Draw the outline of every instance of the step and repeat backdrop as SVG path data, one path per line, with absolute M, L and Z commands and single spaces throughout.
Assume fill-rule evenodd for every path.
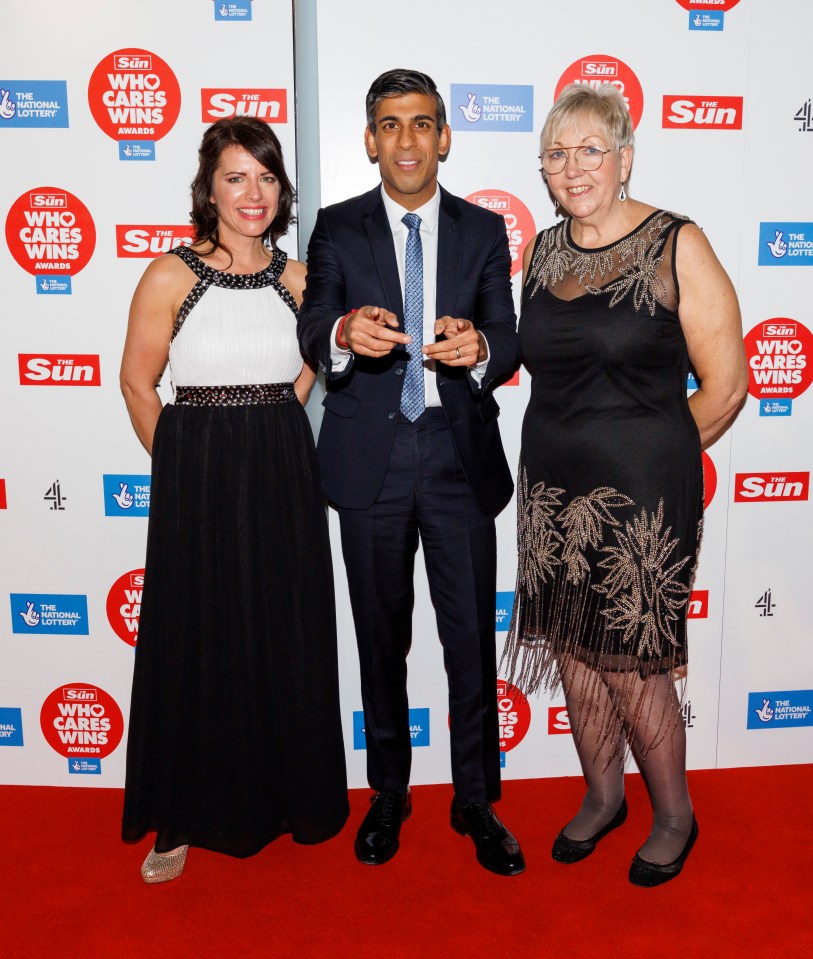
M 636 130 L 636 155 L 629 192 L 639 199 L 689 216 L 702 226 L 739 292 L 750 373 L 749 396 L 734 428 L 705 453 L 706 528 L 690 612 L 690 668 L 683 710 L 692 768 L 813 762 L 813 660 L 808 649 L 813 606 L 807 550 L 813 530 L 809 488 L 813 427 L 811 281 L 813 262 L 813 80 L 808 67 L 813 12 L 807 0 L 629 0 L 620 8 L 594 0 L 580 3 L 576 30 L 572 8 L 520 0 L 504 10 L 482 0 L 461 6 L 416 0 L 394 28 L 374 1 L 317 2 L 316 58 L 298 68 L 319 71 L 319 116 L 295 115 L 292 5 L 281 0 L 186 0 L 74 5 L 42 0 L 36 28 L 23 11 L 6 14 L 0 84 L 0 145 L 5 153 L 0 209 L 4 224 L 0 384 L 4 424 L 0 468 L 0 601 L 0 761 L 0 783 L 121 786 L 133 655 L 136 649 L 150 488 L 150 463 L 132 432 L 117 382 L 130 295 L 150 258 L 191 239 L 187 210 L 199 139 L 208 122 L 240 111 L 275 125 L 291 174 L 296 170 L 296 133 L 319 124 L 320 156 L 301 159 L 321 176 L 298 181 L 302 199 L 328 204 L 367 190 L 379 181 L 363 150 L 364 98 L 372 78 L 397 65 L 431 73 L 446 101 L 454 141 L 440 178 L 446 189 L 505 216 L 518 306 L 522 250 L 557 217 L 538 171 L 538 134 L 548 109 L 565 83 L 616 84 L 626 97 Z M 419 565 L 409 678 L 415 783 L 449 781 L 446 683 L 428 590 Z M 505 779 L 579 773 L 561 689 L 527 700 L 501 678 L 497 685 Z M 354 637 L 335 515 L 330 514 L 337 591 L 344 732 L 351 786 L 365 785 L 365 745 Z M 510 623 L 516 565 L 515 511 L 511 505 L 498 518 L 499 570 L 494 615 L 499 648 Z M 497 392 L 508 461 L 516 465 L 530 377 L 523 369 Z M 305 251 L 310 222 L 282 243 L 289 252 Z M 291 702 L 291 735 L 309 702 Z M 318 424 L 318 388 L 309 411 Z

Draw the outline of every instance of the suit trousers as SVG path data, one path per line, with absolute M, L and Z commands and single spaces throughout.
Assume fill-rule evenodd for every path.
M 411 647 L 415 556 L 420 538 L 448 681 L 451 761 L 454 791 L 460 804 L 495 801 L 500 795 L 499 731 L 496 698 L 495 603 L 496 577 L 496 540 L 494 516 L 482 514 L 466 480 L 442 408 L 428 408 L 414 424 L 400 416 L 384 483 L 375 503 L 365 510 L 339 509 L 343 550 L 359 652 L 369 783 L 373 789 L 405 794 L 410 780 L 411 754 L 407 690 L 407 656 Z M 437 716 L 435 728 L 443 724 Z

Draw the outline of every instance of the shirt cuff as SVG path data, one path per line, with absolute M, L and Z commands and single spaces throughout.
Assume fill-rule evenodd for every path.
M 339 317 L 336 321 L 331 331 L 331 335 L 330 339 L 331 345 L 330 357 L 332 369 L 337 372 L 341 372 L 347 365 L 352 354 L 352 349 L 343 349 L 337 345 L 336 336 L 339 324 L 344 317 Z

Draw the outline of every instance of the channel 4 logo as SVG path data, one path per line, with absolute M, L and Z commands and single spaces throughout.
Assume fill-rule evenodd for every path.
M 21 709 L 12 707 L 0 707 L 0 746 L 17 746 L 21 747 L 24 745 Z
M 512 591 L 509 592 L 496 592 L 496 599 L 495 622 L 495 630 L 499 632 L 509 631 L 512 618 L 515 593 Z
M 145 517 L 149 515 L 151 483 L 151 476 L 139 474 L 103 474 L 105 516 Z
M 747 726 L 749 730 L 757 729 L 813 727 L 813 690 L 790 690 L 785 691 L 751 692 L 748 696 L 748 709 Z
M 413 747 L 430 746 L 430 710 L 426 708 L 409 709 L 409 724 L 411 743 Z M 366 738 L 363 711 L 353 711 L 353 734 L 354 750 L 366 750 Z

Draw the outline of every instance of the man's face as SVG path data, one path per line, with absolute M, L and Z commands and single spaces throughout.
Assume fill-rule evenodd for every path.
M 365 132 L 365 144 L 369 157 L 377 159 L 385 191 L 390 197 L 408 210 L 415 210 L 427 202 L 436 192 L 439 157 L 446 155 L 450 147 L 451 133 L 448 124 L 438 133 L 436 121 L 436 104 L 433 97 L 423 94 L 409 94 L 384 99 L 378 105 L 375 116 L 376 130 L 374 135 L 368 127 Z

